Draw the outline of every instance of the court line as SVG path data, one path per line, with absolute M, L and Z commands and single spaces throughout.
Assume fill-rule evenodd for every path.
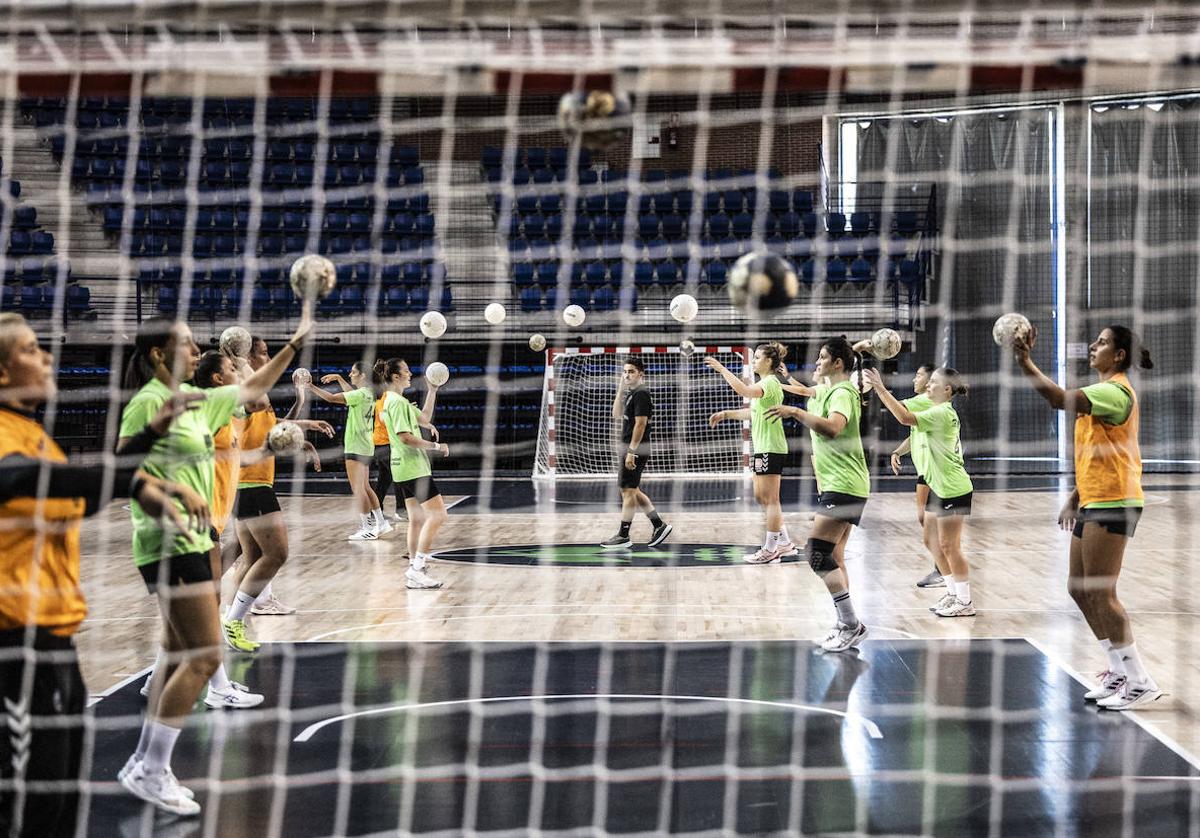
M 91 707 L 108 697 L 125 686 L 141 678 L 153 670 L 153 666 L 148 666 L 141 670 L 133 673 L 101 692 L 89 695 L 87 706 Z
M 455 705 L 544 700 L 579 700 L 594 699 L 665 700 L 713 702 L 721 702 L 780 708 L 833 715 L 861 725 L 866 728 L 871 738 L 878 739 L 884 738 L 878 726 L 870 719 L 855 713 L 805 704 L 715 696 L 624 694 L 571 694 L 504 696 L 460 699 L 412 704 L 396 704 L 332 717 L 310 725 L 294 738 L 292 742 L 305 742 L 324 727 L 349 719 Z
M 1143 719 L 1138 710 L 1120 711 L 1124 717 L 1128 718 L 1150 735 L 1158 740 L 1194 768 L 1200 769 L 1200 758 L 1184 747 L 1168 735 L 1158 730 L 1149 722 Z M 1079 683 L 1090 688 L 1095 685 L 1094 679 L 1087 678 L 1060 659 L 1057 655 L 1050 652 L 1041 642 L 1029 637 L 1022 638 L 1040 652 L 1049 660 Z

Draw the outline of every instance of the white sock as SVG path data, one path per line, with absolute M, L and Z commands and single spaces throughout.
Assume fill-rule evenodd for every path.
M 1113 647 L 1111 641 L 1107 639 L 1099 640 L 1099 642 L 1106 655 L 1108 662 L 1108 670 L 1114 674 L 1125 675 L 1126 671 L 1120 656 Z
M 370 515 L 372 516 L 377 526 L 382 526 L 386 523 L 383 511 L 381 507 L 377 507 L 371 511 Z
M 255 598 L 255 602 L 264 603 L 271 599 L 273 595 L 273 579 L 272 582 L 268 582 L 266 586 L 262 590 L 259 595 Z
M 180 733 L 180 729 L 149 720 L 145 723 L 149 728 L 149 739 L 143 758 L 144 769 L 147 774 L 160 774 L 169 766 L 173 749 Z
M 247 613 L 255 601 L 255 597 L 239 590 L 236 594 L 226 613 L 226 620 L 244 620 Z
M 1130 643 L 1127 647 L 1114 648 L 1114 652 L 1119 655 L 1125 669 L 1126 676 L 1130 683 L 1141 685 L 1153 682 L 1145 668 L 1135 643 Z
M 423 570 L 426 565 L 427 555 L 417 552 L 411 557 L 411 567 L 416 570 Z
M 952 575 L 944 575 L 943 578 L 946 583 L 948 593 L 954 596 L 957 596 L 957 583 L 955 579 Z
M 785 544 L 792 543 L 787 529 L 786 524 L 782 524 L 779 534 L 779 544 Z
M 143 760 L 150 740 L 152 728 L 150 720 L 147 718 L 144 722 L 134 754 L 135 759 L 139 761 Z
M 972 602 L 969 581 L 955 582 L 955 594 L 958 600 L 964 604 L 968 604 Z
M 765 538 L 763 549 L 768 552 L 771 552 L 775 550 L 779 540 L 779 533 L 768 531 Z
M 849 626 L 857 626 L 859 622 L 854 609 L 851 603 L 849 591 L 844 591 L 833 596 L 834 605 L 837 611 L 839 622 Z
M 208 682 L 209 689 L 216 692 L 223 693 L 230 691 L 232 688 L 232 684 L 227 674 L 224 664 L 222 663 L 218 667 L 214 674 L 210 678 Z

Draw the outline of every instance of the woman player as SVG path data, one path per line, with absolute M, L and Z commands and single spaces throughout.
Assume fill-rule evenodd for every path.
M 82 518 L 101 510 L 108 493 L 106 468 L 70 465 L 63 451 L 38 422 L 34 411 L 57 393 L 52 357 L 39 346 L 36 335 L 19 313 L 0 313 L 0 591 L 6 592 L 0 599 L 0 691 L 9 735 L 0 736 L 0 835 L 29 836 L 75 835 L 80 783 L 87 779 L 81 775 L 87 695 L 76 658 L 74 636 L 88 609 L 80 588 L 80 526 Z M 148 515 L 167 518 L 180 531 L 208 525 L 207 503 L 190 488 L 156 479 L 132 465 L 167 433 L 174 417 L 200 396 L 179 394 L 163 403 L 142 432 L 130 440 L 111 486 L 114 497 L 131 496 Z M 68 785 L 58 790 L 31 788 L 17 793 L 14 783 L 60 782 Z M 23 743 L 16 732 L 29 731 Z
M 370 482 L 370 468 L 374 455 L 375 395 L 367 385 L 368 378 L 362 361 L 356 361 L 351 368 L 349 384 L 340 374 L 327 374 L 320 379 L 322 384 L 337 383 L 342 392 L 330 393 L 310 382 L 308 388 L 311 393 L 327 403 L 343 405 L 348 408 L 344 434 L 344 457 L 347 477 L 359 510 L 360 528 L 348 537 L 349 542 L 373 541 L 394 529 L 384 518 L 380 498 L 375 494 Z
M 1089 346 L 1088 365 L 1098 373 L 1099 382 L 1066 392 L 1037 368 L 1030 355 L 1037 335 L 1035 328 L 1026 340 L 1016 339 L 1013 346 L 1016 362 L 1051 407 L 1075 415 L 1074 438 L 1075 488 L 1059 514 L 1059 525 L 1072 531 L 1068 588 L 1109 660 L 1108 668 L 1100 674 L 1098 686 L 1085 694 L 1085 700 L 1096 701 L 1099 707 L 1115 710 L 1133 709 L 1156 701 L 1163 694 L 1144 666 L 1134 640 L 1129 618 L 1117 595 L 1116 586 L 1128 540 L 1133 537 L 1144 506 L 1141 478 L 1142 466 L 1138 441 L 1139 403 L 1127 373 L 1136 359 L 1142 369 L 1152 369 L 1152 360 L 1130 329 L 1122 325 L 1109 325 Z
M 190 792 L 178 785 L 169 769 L 171 755 L 182 726 L 202 688 L 220 665 L 221 626 L 208 553 L 213 545 L 209 527 L 171 531 L 135 502 L 132 508 L 134 560 L 150 592 L 158 594 L 164 629 L 163 643 L 174 666 L 157 669 L 138 746 L 117 776 L 130 793 L 173 814 L 193 815 L 200 811 Z M 169 436 L 155 443 L 142 468 L 158 478 L 183 483 L 207 500 L 213 497 L 214 459 L 213 435 L 231 418 L 238 405 L 258 401 L 279 378 L 313 325 L 305 317 L 283 352 L 241 383 L 205 390 L 205 398 L 175 419 Z M 137 391 L 122 413 L 118 451 L 127 448 L 176 389 L 194 390 L 183 382 L 192 379 L 200 354 L 187 323 L 152 317 L 141 324 L 127 371 L 126 386 Z
M 925 588 L 942 587 L 946 585 L 945 576 L 950 571 L 940 554 L 936 530 L 932 520 L 927 527 L 925 510 L 929 495 L 924 466 L 927 445 L 924 434 L 915 427 L 910 427 L 910 434 L 891 454 L 890 463 L 893 474 L 899 476 L 902 468 L 902 459 L 905 454 L 910 454 L 917 474 L 916 497 L 917 519 L 922 529 L 923 542 L 935 561 L 933 569 L 916 583 L 917 587 Z M 916 412 L 926 409 L 931 405 L 926 391 L 934 366 L 922 363 L 917 369 L 913 378 L 914 395 L 901 402 L 911 411 Z
M 832 652 L 845 651 L 860 644 L 867 634 L 867 628 L 856 615 L 850 600 L 849 583 L 844 561 L 845 545 L 852 527 L 859 524 L 869 492 L 869 480 L 860 434 L 861 396 L 849 379 L 851 371 L 862 364 L 846 337 L 837 337 L 826 341 L 821 347 L 815 366 L 815 379 L 822 383 L 815 387 L 806 408 L 778 404 L 765 412 L 771 418 L 794 417 L 810 430 L 813 463 L 819 494 L 811 535 L 804 550 L 811 568 L 823 581 L 833 600 L 837 613 L 837 623 L 821 642 L 822 649 Z
M 395 484 L 391 477 L 390 456 L 390 447 L 387 430 L 381 417 L 387 390 L 380 391 L 378 386 L 373 386 L 376 396 L 374 411 L 374 429 L 373 433 L 374 453 L 373 459 L 378 473 L 373 489 L 382 509 L 389 491 Z M 395 490 L 395 512 L 390 522 L 399 522 L 404 520 L 404 504 L 398 486 Z M 385 511 L 385 519 L 389 517 Z
M 436 402 L 437 387 L 430 383 L 423 411 L 418 411 L 415 405 L 401 394 L 411 386 L 412 376 L 407 363 L 399 358 L 386 361 L 377 361 L 373 369 L 373 378 L 377 385 L 386 390 L 382 416 L 389 435 L 392 476 L 404 498 L 408 521 L 407 543 L 410 565 L 406 572 L 406 586 L 411 589 L 435 589 L 441 587 L 441 582 L 430 577 L 425 571 L 435 536 L 448 517 L 445 504 L 433 478 L 427 451 L 434 450 L 448 457 L 450 448 L 444 443 L 423 440 L 419 428 L 430 423 Z
M 964 465 L 960 436 L 960 422 L 952 403 L 954 396 L 967 394 L 967 387 L 959 373 L 951 368 L 939 367 L 932 374 L 927 385 L 928 408 L 918 410 L 900 402 L 886 388 L 878 371 L 870 368 L 864 371 L 865 378 L 885 406 L 900 423 L 917 431 L 924 437 L 924 472 L 928 485 L 928 497 L 925 517 L 935 531 L 940 556 L 948 564 L 947 592 L 932 610 L 940 617 L 967 617 L 975 615 L 969 581 L 969 565 L 961 549 L 961 537 L 966 517 L 970 516 L 973 487 Z
M 751 425 L 753 478 L 755 499 L 764 512 L 766 532 L 763 544 L 757 551 L 743 557 L 743 561 L 756 564 L 777 563 L 784 557 L 796 555 L 799 551 L 788 536 L 783 518 L 780 500 L 780 487 L 788 446 L 781 419 L 766 416 L 768 409 L 783 403 L 784 388 L 780 380 L 788 377 L 784 362 L 788 350 L 780 342 L 760 344 L 755 350 L 751 368 L 760 380 L 752 384 L 744 381 L 711 356 L 705 358 L 705 363 L 721 375 L 738 395 L 751 401 L 748 409 L 718 411 L 710 416 L 709 425 L 714 428 L 722 421 L 730 420 L 743 421 L 749 418 Z

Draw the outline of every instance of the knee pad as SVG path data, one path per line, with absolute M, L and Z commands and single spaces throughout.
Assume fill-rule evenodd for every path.
M 806 544 L 805 550 L 811 569 L 820 577 L 838 569 L 838 565 L 833 557 L 833 553 L 836 547 L 835 543 L 824 540 L 810 538 Z

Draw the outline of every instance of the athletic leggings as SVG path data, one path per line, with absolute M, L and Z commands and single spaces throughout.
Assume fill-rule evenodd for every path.
M 381 507 L 389 489 L 394 486 L 390 463 L 390 445 L 380 445 L 376 444 L 374 452 L 374 462 L 379 471 L 374 487 L 375 493 L 379 500 Z M 395 491 L 397 506 L 397 512 L 402 512 L 404 508 L 404 501 L 400 488 L 396 484 Z

